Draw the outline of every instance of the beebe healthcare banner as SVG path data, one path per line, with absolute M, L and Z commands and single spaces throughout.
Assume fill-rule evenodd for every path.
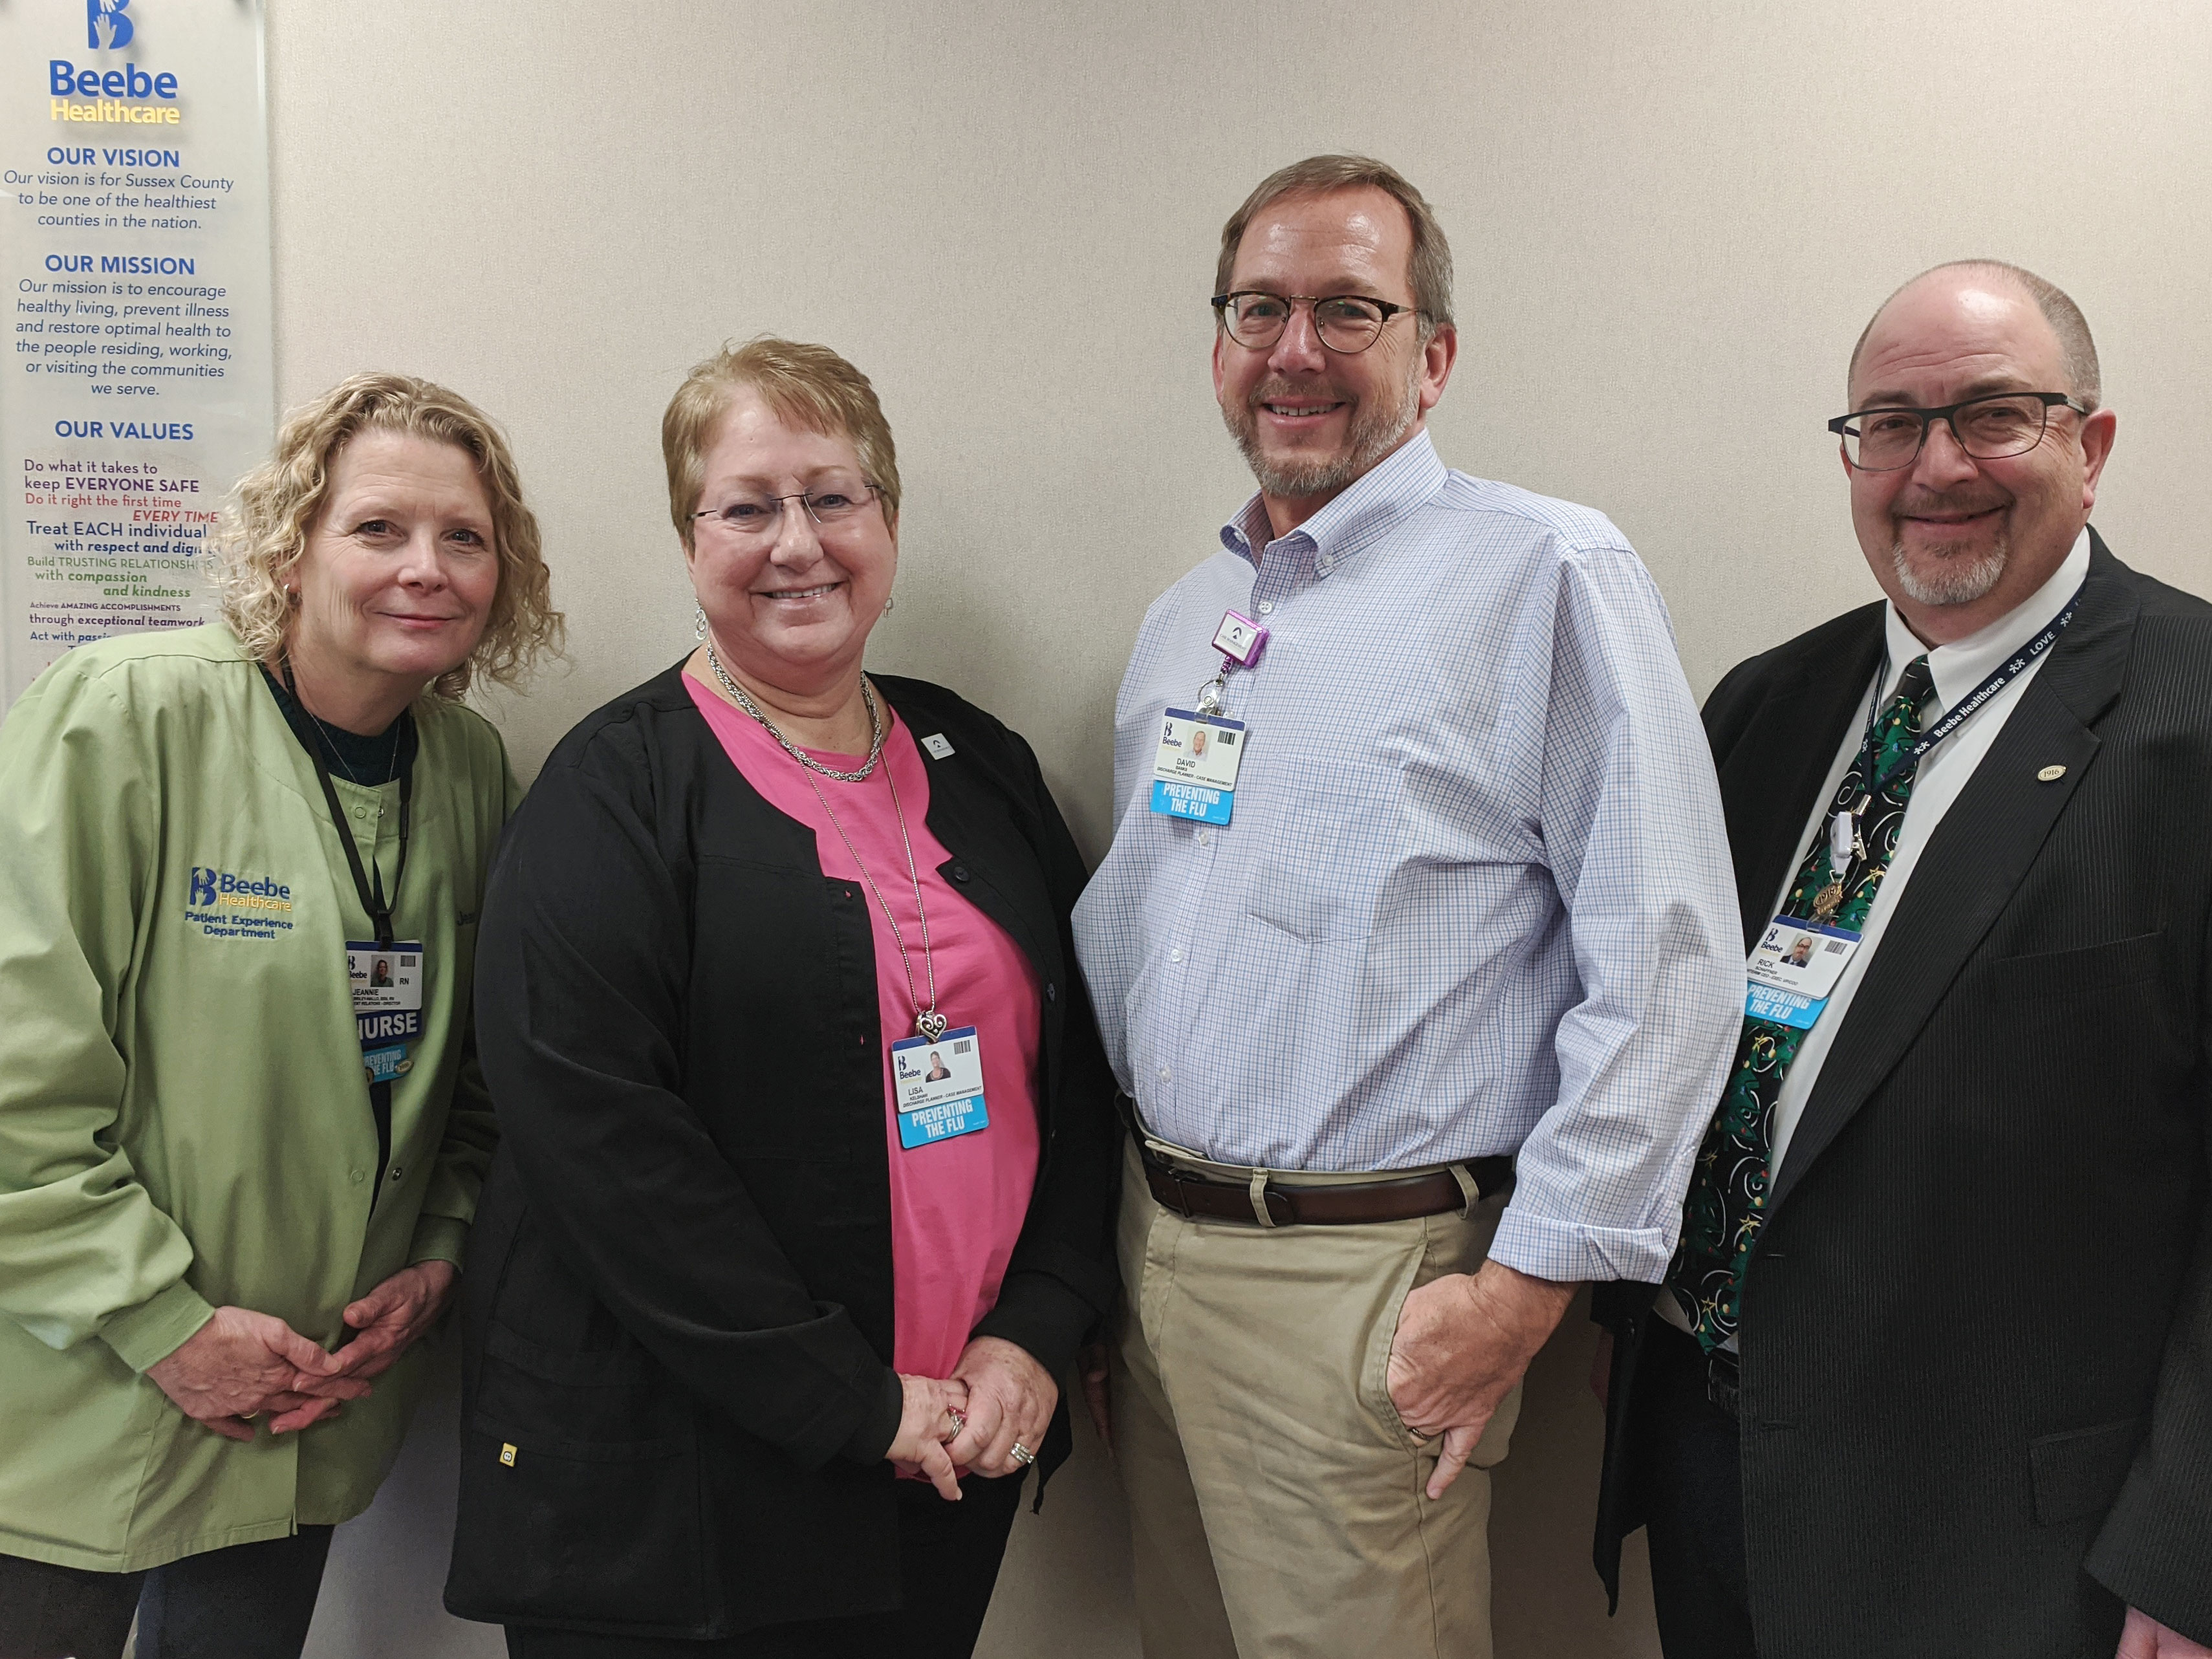
M 4 268 L 15 295 L 12 359 L 0 374 L 0 440 L 15 501 L 0 531 L 0 707 L 70 647 L 132 630 L 197 623 L 211 611 L 204 560 L 224 494 L 269 448 L 273 414 L 270 243 L 262 8 L 259 0 L 9 0 L 0 6 L 0 162 L 5 168 Z

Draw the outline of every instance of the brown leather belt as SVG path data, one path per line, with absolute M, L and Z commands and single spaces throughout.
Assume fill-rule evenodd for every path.
M 1259 1195 L 1273 1225 L 1358 1224 L 1408 1219 L 1462 1209 L 1467 1202 L 1462 1186 L 1448 1169 L 1418 1176 L 1313 1186 L 1265 1185 Z M 1259 1226 L 1249 1186 L 1179 1172 L 1139 1140 L 1138 1148 L 1150 1192 L 1162 1206 L 1185 1216 Z M 1485 1199 L 1504 1188 L 1512 1178 L 1512 1159 L 1501 1156 L 1468 1160 L 1464 1166 Z

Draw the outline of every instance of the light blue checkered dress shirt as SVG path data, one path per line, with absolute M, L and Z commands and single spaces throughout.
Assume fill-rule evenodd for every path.
M 1517 1152 L 1518 1185 L 1492 1253 L 1511 1267 L 1553 1280 L 1660 1279 L 1675 1245 L 1690 1162 L 1718 1098 L 1741 1023 L 1745 969 L 1733 877 L 1713 768 L 1659 593 L 1623 535 L 1598 512 L 1445 470 L 1423 432 L 1255 560 L 1268 522 L 1257 496 L 1222 533 L 1223 546 L 1147 611 L 1116 704 L 1116 839 L 1075 913 L 1076 940 L 1115 1071 L 1156 1133 L 1221 1162 L 1288 1170 L 1361 1172 Z M 1214 830 L 1148 810 L 1164 708 L 1188 708 L 1221 660 L 1208 642 L 1231 607 L 1272 629 L 1258 666 L 1229 675 L 1226 713 L 1250 726 L 1229 825 Z

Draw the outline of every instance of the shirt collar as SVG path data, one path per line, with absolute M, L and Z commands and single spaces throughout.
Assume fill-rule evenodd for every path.
M 1935 686 L 1943 708 L 1948 711 L 1977 688 L 1996 668 L 2056 617 L 2084 581 L 2090 562 L 2089 536 L 2086 526 L 2064 560 L 2046 582 L 2013 611 L 1961 640 L 1929 649 L 1924 647 L 1900 618 L 1893 602 L 1885 608 L 1888 665 L 1882 695 L 1886 699 L 1895 687 L 1905 665 L 1925 650 Z
M 1279 545 L 1285 551 L 1310 550 L 1316 578 L 1326 577 L 1340 562 L 1383 536 L 1441 490 L 1449 476 L 1425 428 L 1354 482 L 1302 525 L 1274 544 L 1267 540 L 1271 528 L 1261 495 L 1255 493 L 1219 532 L 1225 549 L 1257 567 L 1263 555 Z

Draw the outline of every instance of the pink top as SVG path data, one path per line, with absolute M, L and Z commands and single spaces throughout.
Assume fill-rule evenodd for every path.
M 1041 1025 L 1039 984 L 1024 951 L 937 870 L 951 856 L 926 827 L 931 779 L 912 732 L 878 697 L 890 726 L 880 766 L 865 783 L 840 782 L 803 769 L 755 720 L 687 674 L 686 687 L 737 769 L 772 807 L 814 830 L 823 873 L 858 884 L 872 922 L 880 1015 L 895 1291 L 895 1370 L 933 1377 L 949 1376 L 974 1327 L 994 1304 L 1031 1197 L 1040 1155 L 1036 1078 Z M 913 885 L 884 767 L 892 769 L 926 907 L 940 1009 L 952 1027 L 975 1025 L 981 1047 L 987 1128 L 908 1150 L 902 1147 L 892 1090 L 890 1043 L 915 1035 L 915 995 L 926 1007 L 929 993 Z M 904 933 L 914 976 L 911 997 L 896 939 L 836 825 L 842 825 Z M 836 770 L 855 770 L 866 757 L 809 750 Z

